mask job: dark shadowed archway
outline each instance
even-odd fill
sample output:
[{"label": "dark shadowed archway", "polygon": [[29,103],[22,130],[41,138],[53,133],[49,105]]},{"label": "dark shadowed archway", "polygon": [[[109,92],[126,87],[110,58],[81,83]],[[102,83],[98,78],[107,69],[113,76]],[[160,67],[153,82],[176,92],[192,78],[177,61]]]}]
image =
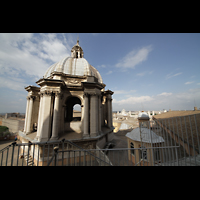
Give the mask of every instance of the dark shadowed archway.
[{"label": "dark shadowed archway", "polygon": [[71,96],[73,97],[71,97],[66,100],[66,104],[65,117],[65,122],[69,122],[73,121],[73,108],[75,104],[79,104],[81,107],[81,100],[77,97]]}]

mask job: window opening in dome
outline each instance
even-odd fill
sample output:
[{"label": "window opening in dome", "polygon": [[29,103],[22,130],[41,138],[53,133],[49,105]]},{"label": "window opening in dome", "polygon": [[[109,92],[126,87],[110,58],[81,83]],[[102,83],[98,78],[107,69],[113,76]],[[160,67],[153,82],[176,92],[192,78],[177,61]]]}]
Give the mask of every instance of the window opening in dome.
[{"label": "window opening in dome", "polygon": [[76,58],[78,58],[78,52],[76,52]]}]

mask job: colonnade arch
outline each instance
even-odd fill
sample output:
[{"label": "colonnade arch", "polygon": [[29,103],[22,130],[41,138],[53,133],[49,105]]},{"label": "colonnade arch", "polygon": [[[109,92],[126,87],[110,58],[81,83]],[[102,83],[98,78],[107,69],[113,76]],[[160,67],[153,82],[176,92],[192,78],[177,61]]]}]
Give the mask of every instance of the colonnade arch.
[{"label": "colonnade arch", "polygon": [[[77,104],[81,106],[82,104],[81,99],[79,97],[75,96],[71,96],[67,98],[65,102],[66,107],[65,108],[65,122],[70,122],[74,120],[73,113],[73,107]],[[80,121],[82,120],[77,120]]]}]

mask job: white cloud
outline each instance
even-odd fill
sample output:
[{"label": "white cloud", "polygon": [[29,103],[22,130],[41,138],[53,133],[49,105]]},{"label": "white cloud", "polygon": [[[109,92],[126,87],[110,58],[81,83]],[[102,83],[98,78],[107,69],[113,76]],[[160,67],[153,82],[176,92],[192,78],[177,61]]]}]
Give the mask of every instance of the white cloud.
[{"label": "white cloud", "polygon": [[141,77],[142,76],[143,76],[147,73],[145,72],[140,72],[142,73],[137,73],[136,75]]},{"label": "white cloud", "polygon": [[116,90],[115,89],[114,94],[127,94],[136,92],[136,90]]},{"label": "white cloud", "polygon": [[137,73],[136,76],[140,76],[141,77],[148,74],[149,75],[150,75],[154,72],[152,71],[143,71],[145,72]]},{"label": "white cloud", "polygon": [[112,74],[114,72],[110,70],[110,71],[107,72],[106,75]]},{"label": "white cloud", "polygon": [[120,105],[125,104],[123,105],[130,104],[134,104],[138,103],[151,101],[155,99],[154,98],[149,96],[146,96],[134,97],[133,96],[126,99],[121,100],[117,101],[116,99],[113,103],[118,103]]},{"label": "white cloud", "polygon": [[130,52],[115,65],[117,67],[128,68],[132,68],[134,69],[136,65],[146,60],[148,56],[148,55],[152,50],[152,46],[150,45],[151,46],[147,46],[140,49],[138,51],[134,50],[133,50]]},{"label": "white cloud", "polygon": [[171,93],[163,92],[163,93],[156,95],[159,96],[169,96],[173,94]]},{"label": "white cloud", "polygon": [[26,85],[24,80],[20,78],[10,77],[6,77],[0,76],[0,88],[8,88],[14,90],[22,91],[23,90],[25,85]]},{"label": "white cloud", "polygon": [[182,72],[180,72],[175,74],[171,73],[166,75],[166,80],[171,78],[182,74]]},{"label": "white cloud", "polygon": [[115,111],[124,109],[129,110],[143,110],[141,109],[148,110],[160,110],[164,109],[181,110],[192,110],[194,106],[194,99],[196,100],[195,101],[198,105],[195,106],[200,107],[200,104],[196,102],[200,102],[200,88],[195,88],[197,89],[191,89],[183,92],[177,93],[170,93],[164,92],[160,94],[153,96],[133,96],[126,98],[126,96],[124,93],[124,97],[122,100],[118,100],[117,96],[118,95],[114,96],[113,106],[113,110]]},{"label": "white cloud", "polygon": [[195,82],[193,81],[191,82],[186,82],[185,85],[191,84]]},{"label": "white cloud", "polygon": [[100,34],[101,33],[90,33],[94,36],[96,36]]},{"label": "white cloud", "polygon": [[105,68],[107,66],[103,64],[102,65],[98,65],[97,68]]},{"label": "white cloud", "polygon": [[62,41],[58,38],[56,34],[35,34],[37,35],[32,34],[16,33],[10,34],[6,33],[2,33],[0,36],[0,73],[7,75],[14,75],[13,73],[15,72],[15,76],[18,76],[23,73],[23,75],[33,76],[37,77],[37,79],[42,77],[49,66],[56,62],[57,62],[65,56],[69,56],[70,47],[72,40],[71,38],[67,39],[64,34],[60,34],[59,37],[62,37]]}]

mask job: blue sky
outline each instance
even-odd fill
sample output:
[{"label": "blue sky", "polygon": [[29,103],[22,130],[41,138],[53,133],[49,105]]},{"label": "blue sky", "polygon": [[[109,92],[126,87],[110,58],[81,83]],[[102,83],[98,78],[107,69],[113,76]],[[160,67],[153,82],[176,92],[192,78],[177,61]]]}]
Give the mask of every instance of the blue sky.
[{"label": "blue sky", "polygon": [[33,85],[37,86],[35,82],[42,77],[49,66],[66,56],[70,56],[70,51],[77,39],[77,35],[79,35],[79,43],[83,50],[85,59],[100,72],[107,89],[114,91],[113,100],[113,110],[116,111],[124,109],[128,110],[161,110],[170,108],[173,110],[191,110],[195,106],[200,107],[200,33],[78,33],[33,33],[0,33],[0,113],[7,112],[25,112],[27,91],[26,93],[24,86]]}]

